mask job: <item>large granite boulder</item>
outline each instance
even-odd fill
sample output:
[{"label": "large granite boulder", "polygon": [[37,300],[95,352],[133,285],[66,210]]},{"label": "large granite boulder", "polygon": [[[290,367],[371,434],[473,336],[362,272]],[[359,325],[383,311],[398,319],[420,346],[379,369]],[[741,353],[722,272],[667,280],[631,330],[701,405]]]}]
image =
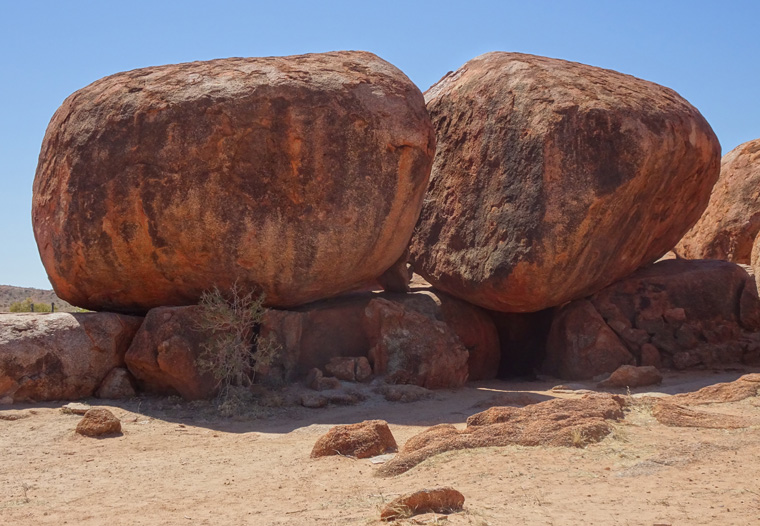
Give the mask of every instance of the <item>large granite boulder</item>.
[{"label": "large granite boulder", "polygon": [[711,189],[719,174],[720,145],[708,123],[696,109],[670,89],[617,72],[559,60],[513,53],[488,53],[470,61],[431,87],[424,96],[439,139],[430,185],[411,246],[411,260],[415,271],[441,290],[489,309],[508,312],[532,312],[589,295],[664,255],[698,219],[707,204]]},{"label": "large granite boulder", "polygon": [[196,304],[201,292],[214,286],[228,290],[235,281],[241,288],[263,290],[270,306],[288,307],[334,295],[375,279],[398,260],[408,244],[426,190],[434,149],[434,133],[419,89],[398,69],[370,53],[350,51],[285,57],[237,58],[138,69],[103,78],[69,96],[53,116],[43,142],[33,190],[33,227],[42,260],[58,296],[74,304],[94,310],[143,311],[159,306]]},{"label": "large granite boulder", "polygon": [[205,346],[210,344],[215,336],[209,331],[200,329],[203,311],[201,306],[187,306],[185,307],[161,307],[150,310],[126,353],[125,360],[127,366],[143,390],[163,394],[178,394],[189,400],[212,398],[217,392],[217,382],[212,373],[203,367],[201,361]]},{"label": "large granite boulder", "polygon": [[725,155],[721,162],[720,177],[714,187],[707,208],[692,229],[688,231],[678,244],[676,250],[681,256],[691,259],[720,259],[749,265],[753,243],[760,230],[760,138],[742,144]]},{"label": "large granite boulder", "polygon": [[142,318],[111,313],[21,313],[17,314],[0,314],[0,401],[7,403],[29,401],[72,400],[92,396],[112,369],[124,365],[124,357],[132,339],[142,323]]},{"label": "large granite boulder", "polygon": [[658,365],[680,369],[738,363],[755,363],[760,361],[760,300],[753,281],[743,268],[736,264],[715,260],[674,260],[663,261],[645,268],[585,299],[572,302],[558,310],[550,331],[544,368],[546,372],[566,379],[587,379],[605,373],[611,373],[621,365]]}]

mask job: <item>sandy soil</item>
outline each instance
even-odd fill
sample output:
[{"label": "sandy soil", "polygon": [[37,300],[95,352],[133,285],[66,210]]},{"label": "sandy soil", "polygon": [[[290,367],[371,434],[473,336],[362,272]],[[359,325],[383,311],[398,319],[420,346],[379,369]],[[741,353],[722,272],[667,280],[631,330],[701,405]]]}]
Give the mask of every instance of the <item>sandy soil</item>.
[{"label": "sandy soil", "polygon": [[[403,475],[392,478],[376,477],[377,464],[345,457],[308,458],[315,440],[333,425],[378,418],[387,420],[399,444],[428,426],[445,422],[463,427],[467,417],[486,408],[488,399],[503,392],[526,391],[552,396],[580,396],[575,391],[549,391],[557,382],[493,382],[477,383],[456,391],[438,391],[434,399],[405,404],[388,402],[376,395],[356,406],[320,409],[290,408],[266,409],[267,415],[221,418],[204,403],[187,403],[174,399],[142,398],[119,403],[90,399],[91,405],[110,408],[123,422],[122,436],[100,439],[85,438],[73,432],[80,417],[62,413],[58,404],[0,406],[0,525],[382,525],[378,519],[381,506],[402,493],[449,484],[466,495],[465,510],[448,516],[430,514],[403,520],[399,524],[504,525],[760,525],[760,425],[734,430],[665,427],[657,422],[646,407],[634,407],[610,437],[581,449],[513,446],[452,452],[432,458]],[[668,374],[664,384],[649,391],[669,394],[692,391],[712,383],[731,381],[752,369]],[[740,416],[754,423],[760,422],[760,396],[737,402],[699,407],[704,410]],[[569,385],[572,389],[593,388],[591,383]]]}]

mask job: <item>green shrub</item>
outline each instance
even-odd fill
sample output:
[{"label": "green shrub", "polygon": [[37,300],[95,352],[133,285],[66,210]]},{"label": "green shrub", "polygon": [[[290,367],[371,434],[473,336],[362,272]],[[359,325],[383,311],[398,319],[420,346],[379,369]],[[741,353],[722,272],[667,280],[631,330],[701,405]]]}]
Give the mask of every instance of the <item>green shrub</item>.
[{"label": "green shrub", "polygon": [[212,337],[204,345],[197,364],[202,371],[212,373],[217,382],[222,407],[227,413],[235,412],[228,407],[243,403],[249,396],[249,388],[254,383],[256,375],[270,366],[278,355],[279,347],[273,341],[260,338],[256,333],[257,327],[261,322],[266,311],[263,305],[265,299],[264,294],[256,294],[252,291],[245,292],[235,283],[229,291],[223,292],[216,287],[210,291],[204,292],[200,300],[201,314],[197,329],[211,333]]},{"label": "green shrub", "polygon": [[14,313],[25,312],[51,312],[51,305],[44,303],[34,303],[30,297],[22,301],[12,303],[9,308],[10,312]]}]

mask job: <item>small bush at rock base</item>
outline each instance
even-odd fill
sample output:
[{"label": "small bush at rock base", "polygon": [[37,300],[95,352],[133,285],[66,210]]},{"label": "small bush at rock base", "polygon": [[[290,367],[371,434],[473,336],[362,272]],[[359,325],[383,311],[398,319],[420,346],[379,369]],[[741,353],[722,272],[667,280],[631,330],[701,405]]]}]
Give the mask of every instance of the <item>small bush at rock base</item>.
[{"label": "small bush at rock base", "polygon": [[198,360],[198,366],[202,371],[212,373],[218,383],[220,403],[220,407],[226,413],[232,413],[234,408],[251,396],[247,391],[254,382],[256,374],[261,372],[271,365],[279,353],[279,347],[273,340],[261,338],[256,334],[257,325],[261,322],[266,309],[264,307],[264,294],[257,294],[253,291],[244,291],[235,283],[229,291],[223,292],[216,287],[203,293],[199,303],[202,311],[197,329],[211,333],[212,337],[203,346],[203,350]]}]

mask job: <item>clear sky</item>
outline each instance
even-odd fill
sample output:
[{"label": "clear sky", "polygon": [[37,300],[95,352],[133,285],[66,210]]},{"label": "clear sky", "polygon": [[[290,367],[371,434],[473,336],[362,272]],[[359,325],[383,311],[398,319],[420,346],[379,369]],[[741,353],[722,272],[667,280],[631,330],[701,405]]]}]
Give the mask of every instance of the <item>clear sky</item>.
[{"label": "clear sky", "polygon": [[515,51],[560,58],[617,70],[675,89],[703,113],[720,139],[724,154],[742,142],[760,137],[760,2],[691,0],[521,1],[344,1],[164,1],[0,0],[0,284],[51,288],[39,258],[31,227],[31,189],[41,142],[49,119],[67,95],[106,75],[139,67],[233,56],[270,56],[349,49],[369,50],[402,69],[423,91],[447,72],[485,51]]}]

